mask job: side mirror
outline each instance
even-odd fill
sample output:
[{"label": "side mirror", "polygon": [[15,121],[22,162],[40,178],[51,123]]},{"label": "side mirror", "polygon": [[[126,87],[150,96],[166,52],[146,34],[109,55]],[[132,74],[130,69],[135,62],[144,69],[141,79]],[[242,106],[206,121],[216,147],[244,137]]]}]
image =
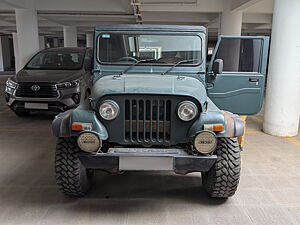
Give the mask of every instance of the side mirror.
[{"label": "side mirror", "polygon": [[214,74],[215,75],[223,73],[223,60],[221,59],[216,59],[213,64],[213,66],[212,70]]},{"label": "side mirror", "polygon": [[90,57],[86,57],[84,60],[84,69],[87,71],[91,71],[92,69],[92,59]]}]

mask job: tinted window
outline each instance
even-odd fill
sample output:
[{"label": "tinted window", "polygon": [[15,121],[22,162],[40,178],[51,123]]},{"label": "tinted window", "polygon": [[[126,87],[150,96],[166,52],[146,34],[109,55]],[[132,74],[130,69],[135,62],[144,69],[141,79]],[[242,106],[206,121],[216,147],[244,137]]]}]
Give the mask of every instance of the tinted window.
[{"label": "tinted window", "polygon": [[226,38],[222,38],[216,57],[216,59],[223,59],[224,63],[224,72],[259,72],[260,59],[262,43],[262,39],[242,39]]},{"label": "tinted window", "polygon": [[73,70],[80,69],[82,66],[84,55],[84,53],[80,52],[69,52],[65,53],[57,52],[40,52],[29,61],[25,68],[28,69],[47,69],[68,70]]},{"label": "tinted window", "polygon": [[174,64],[182,60],[194,60],[191,64],[198,64],[201,60],[201,37],[194,35],[167,35],[145,34],[124,34],[104,33],[99,35],[98,44],[98,57],[101,62],[116,64],[131,64],[135,60],[155,59],[150,64]]}]

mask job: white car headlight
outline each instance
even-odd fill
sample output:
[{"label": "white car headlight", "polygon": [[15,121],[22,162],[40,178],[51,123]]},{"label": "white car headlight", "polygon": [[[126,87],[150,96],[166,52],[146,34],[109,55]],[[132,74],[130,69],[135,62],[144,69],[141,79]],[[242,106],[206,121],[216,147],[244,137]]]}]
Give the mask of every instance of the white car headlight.
[{"label": "white car headlight", "polygon": [[193,120],[196,116],[198,112],[198,110],[197,105],[190,101],[184,101],[179,104],[178,111],[178,115],[181,120],[185,121],[189,121]]},{"label": "white car headlight", "polygon": [[61,83],[56,85],[58,89],[62,89],[71,88],[78,87],[80,82],[79,80],[75,80],[73,81]]},{"label": "white car headlight", "polygon": [[18,86],[18,85],[17,83],[13,81],[9,78],[6,82],[5,92],[9,94],[13,94],[15,90]]},{"label": "white car headlight", "polygon": [[119,113],[119,108],[118,104],[114,101],[110,100],[106,100],[100,105],[99,109],[99,113],[102,118],[106,120],[112,120],[116,118]]},{"label": "white car headlight", "polygon": [[6,86],[13,89],[16,89],[18,84],[17,83],[13,81],[9,78],[6,82]]}]

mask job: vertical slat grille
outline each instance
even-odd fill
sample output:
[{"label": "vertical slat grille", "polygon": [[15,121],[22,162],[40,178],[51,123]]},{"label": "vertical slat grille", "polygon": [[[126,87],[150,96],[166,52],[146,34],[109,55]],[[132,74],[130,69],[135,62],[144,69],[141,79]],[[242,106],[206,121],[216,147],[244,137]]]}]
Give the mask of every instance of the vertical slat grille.
[{"label": "vertical slat grille", "polygon": [[160,143],[162,144],[169,143],[170,139],[170,128],[171,106],[171,100],[161,99],[125,99],[125,138],[126,142],[147,144],[156,143],[154,144]]}]

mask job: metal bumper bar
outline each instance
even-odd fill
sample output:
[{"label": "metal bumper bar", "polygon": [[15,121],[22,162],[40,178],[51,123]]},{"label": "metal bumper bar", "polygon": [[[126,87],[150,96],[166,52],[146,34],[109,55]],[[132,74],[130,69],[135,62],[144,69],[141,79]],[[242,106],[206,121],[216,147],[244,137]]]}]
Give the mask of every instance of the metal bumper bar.
[{"label": "metal bumper bar", "polygon": [[129,148],[131,149],[123,148],[113,148],[109,149],[108,153],[99,153],[95,154],[83,153],[79,155],[79,159],[86,168],[108,170],[131,171],[164,171],[187,172],[205,172],[209,170],[215,162],[217,160],[217,156],[214,155],[210,156],[193,156],[186,153],[181,149],[159,149],[137,148]]}]

